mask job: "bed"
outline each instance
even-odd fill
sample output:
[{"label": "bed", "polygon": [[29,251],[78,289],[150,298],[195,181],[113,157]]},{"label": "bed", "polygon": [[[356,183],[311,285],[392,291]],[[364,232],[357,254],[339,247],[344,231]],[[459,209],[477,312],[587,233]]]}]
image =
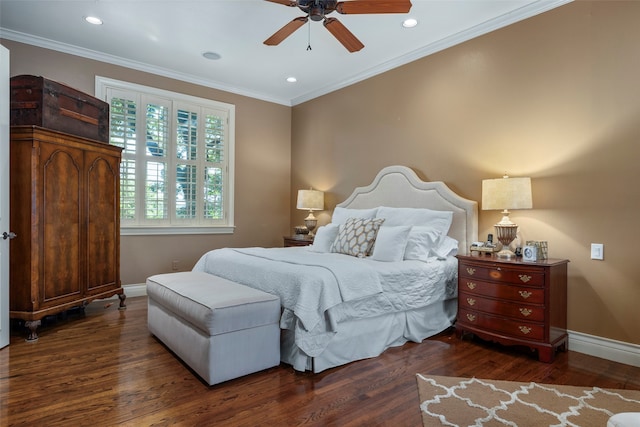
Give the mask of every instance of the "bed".
[{"label": "bed", "polygon": [[331,223],[319,228],[313,245],[305,247],[269,248],[226,248],[209,251],[200,258],[193,270],[206,272],[279,296],[282,304],[281,329],[281,360],[298,370],[318,372],[358,360],[378,356],[388,348],[401,345],[409,341],[419,342],[450,327],[455,322],[457,289],[457,251],[467,249],[470,243],[477,240],[477,203],[459,196],[441,182],[423,182],[412,169],[402,166],[390,166],[381,170],[369,186],[356,188],[352,194],[335,208]]}]

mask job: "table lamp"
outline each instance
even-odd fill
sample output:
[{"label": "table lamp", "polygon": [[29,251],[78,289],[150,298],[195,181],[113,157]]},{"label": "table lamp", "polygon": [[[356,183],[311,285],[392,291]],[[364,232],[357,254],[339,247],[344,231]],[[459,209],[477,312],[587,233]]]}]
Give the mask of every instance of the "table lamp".
[{"label": "table lamp", "polygon": [[309,236],[314,236],[313,230],[316,228],[317,220],[313,214],[314,210],[324,210],[324,194],[322,191],[309,189],[310,190],[299,190],[297,198],[297,209],[308,210],[309,214],[305,219],[305,225],[309,231]]},{"label": "table lamp", "polygon": [[482,210],[502,210],[503,217],[501,221],[494,225],[498,241],[503,245],[503,249],[497,253],[497,257],[511,258],[516,255],[508,248],[512,241],[516,238],[518,225],[512,222],[509,217],[510,214],[509,209],[532,209],[532,200],[531,181],[529,177],[511,178],[504,174],[503,178],[482,180]]}]

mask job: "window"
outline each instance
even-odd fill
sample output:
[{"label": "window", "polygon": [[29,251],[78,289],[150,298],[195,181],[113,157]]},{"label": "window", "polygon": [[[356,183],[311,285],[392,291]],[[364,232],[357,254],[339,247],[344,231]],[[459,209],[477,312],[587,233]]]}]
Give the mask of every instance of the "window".
[{"label": "window", "polygon": [[109,79],[96,77],[96,96],[110,104],[110,143],[123,148],[120,174],[121,234],[171,234],[226,233],[233,231],[233,170],[235,109],[233,105]]}]

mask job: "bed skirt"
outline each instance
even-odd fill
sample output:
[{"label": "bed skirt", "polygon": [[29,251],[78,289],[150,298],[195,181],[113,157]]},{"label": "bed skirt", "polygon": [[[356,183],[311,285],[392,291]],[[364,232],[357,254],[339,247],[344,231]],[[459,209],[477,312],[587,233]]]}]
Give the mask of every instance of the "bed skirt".
[{"label": "bed skirt", "polygon": [[281,361],[291,365],[298,371],[311,371],[316,373],[355,361],[378,356],[390,347],[400,346],[409,341],[420,342],[445,330],[454,324],[457,311],[457,298],[437,302],[425,307],[404,312],[398,312],[366,319],[357,319],[340,323],[338,331],[321,355],[312,358],[306,354],[295,345],[294,332],[289,330],[281,330]]}]

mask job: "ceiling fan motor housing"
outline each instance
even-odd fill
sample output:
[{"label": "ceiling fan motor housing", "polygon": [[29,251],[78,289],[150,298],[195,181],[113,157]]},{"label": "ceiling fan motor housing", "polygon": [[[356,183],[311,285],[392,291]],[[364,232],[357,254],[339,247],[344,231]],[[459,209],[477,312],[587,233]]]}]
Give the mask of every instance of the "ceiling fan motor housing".
[{"label": "ceiling fan motor housing", "polygon": [[320,21],[324,19],[325,15],[330,13],[334,11],[336,7],[338,2],[335,0],[298,0],[298,6],[303,12],[308,13],[311,20],[316,21]]}]

